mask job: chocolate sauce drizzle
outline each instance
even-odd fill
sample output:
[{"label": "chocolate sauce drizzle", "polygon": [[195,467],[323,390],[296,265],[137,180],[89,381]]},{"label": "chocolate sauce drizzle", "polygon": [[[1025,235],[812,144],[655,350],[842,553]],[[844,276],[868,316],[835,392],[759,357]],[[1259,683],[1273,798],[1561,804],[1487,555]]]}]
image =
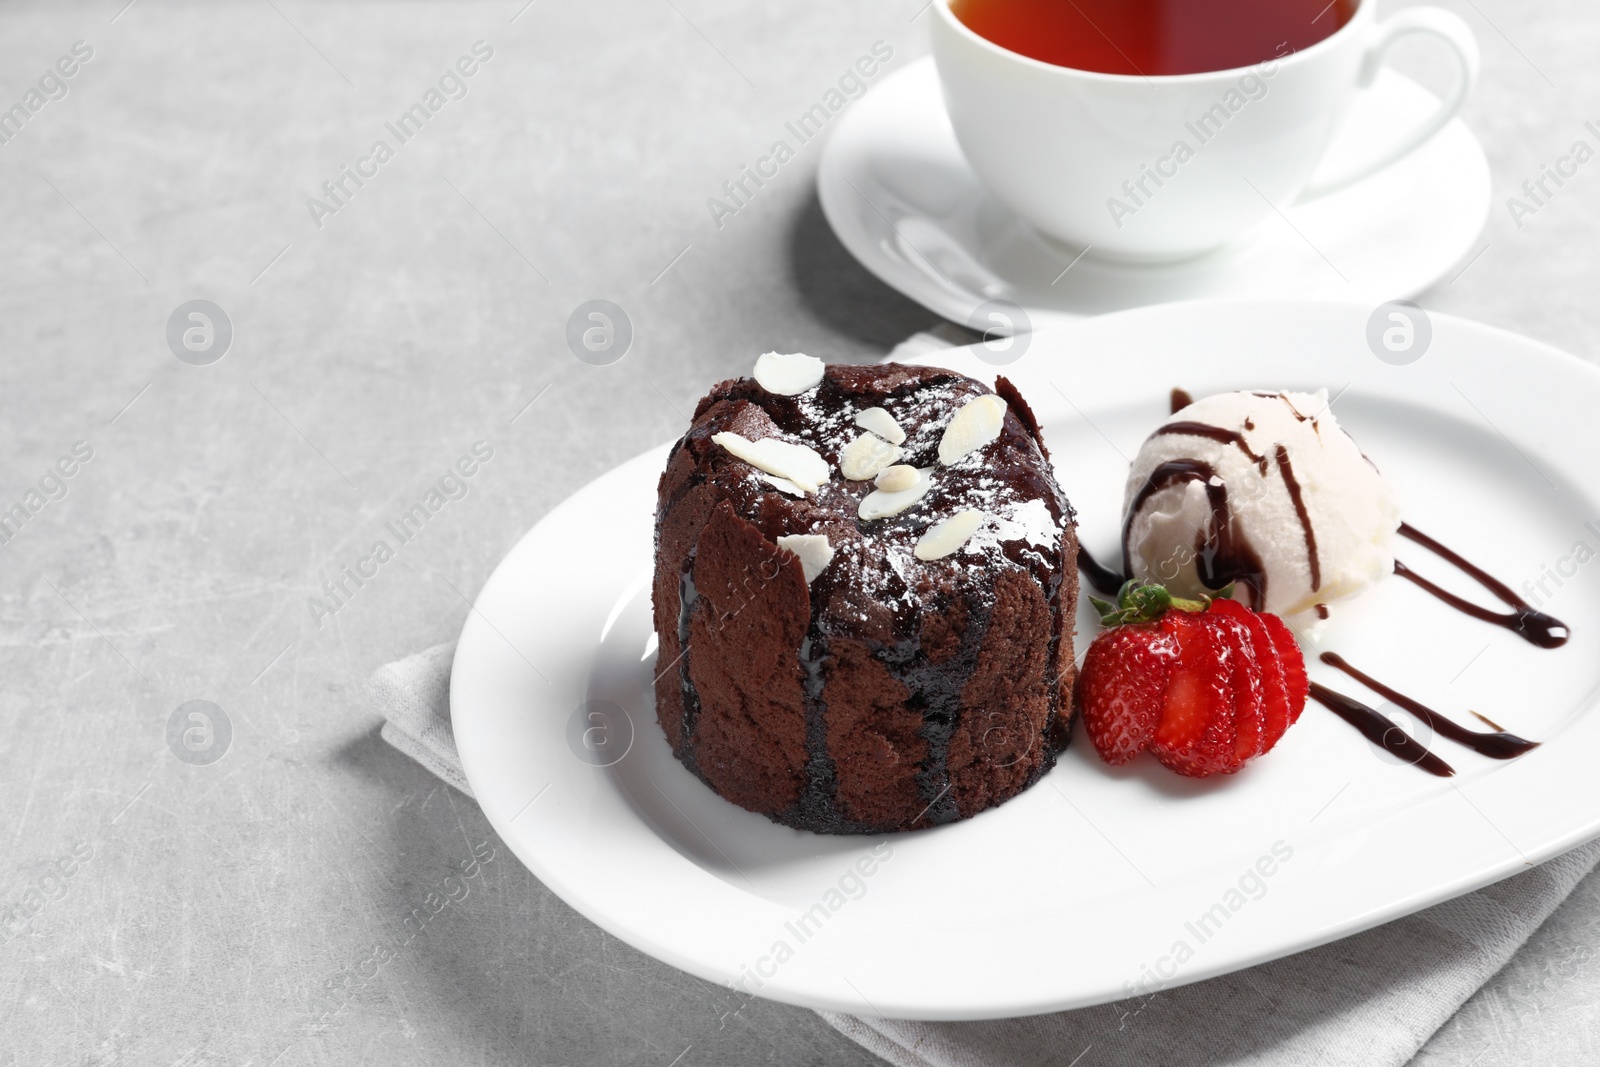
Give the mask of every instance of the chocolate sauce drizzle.
[{"label": "chocolate sauce drizzle", "polygon": [[[1121,544],[1125,570],[1131,563],[1131,523],[1151,496],[1167,488],[1195,480],[1205,484],[1211,515],[1194,546],[1199,578],[1210,589],[1219,590],[1234,582],[1249,590],[1249,605],[1259,611],[1266,605],[1267,585],[1266,567],[1254,549],[1235,529],[1226,485],[1210,465],[1192,458],[1179,458],[1156,467],[1130,503],[1122,532]],[[1162,425],[1151,436],[1177,435],[1194,436],[1237,447],[1265,478],[1271,468],[1269,458],[1253,449],[1242,432],[1198,421],[1179,420]],[[1277,447],[1277,463],[1299,514],[1309,556],[1313,589],[1320,588],[1320,570],[1315,537],[1285,448]],[[1114,595],[1128,579],[1127,575],[1102,565],[1080,546],[1079,570],[1102,595]],[[1193,403],[1192,397],[1182,389],[1171,390],[1171,407],[1174,414]],[[1284,398],[1297,419],[1307,419]],[[1280,393],[1256,395],[1280,398]]]},{"label": "chocolate sauce drizzle", "polygon": [[1275,459],[1301,526],[1307,553],[1312,591],[1320,591],[1321,581],[1320,562],[1315,531],[1310,519],[1300,485],[1294,474],[1290,454],[1286,446],[1280,443],[1276,446]]},{"label": "chocolate sauce drizzle", "polygon": [[1539,742],[1530,741],[1495,726],[1495,732],[1489,733],[1469,729],[1442,714],[1378,681],[1355,667],[1336,653],[1324,651],[1319,658],[1415,716],[1440,735],[1465,746],[1480,754],[1493,759],[1512,759],[1538,747]]},{"label": "chocolate sauce drizzle", "polygon": [[1378,711],[1359,701],[1330,689],[1313,681],[1309,688],[1309,695],[1360,731],[1372,743],[1392,753],[1401,759],[1440,777],[1452,777],[1455,772],[1451,766],[1409,735],[1392,720]]},{"label": "chocolate sauce drizzle", "polygon": [[1105,596],[1115,596],[1129,579],[1125,573],[1103,565],[1080,543],[1077,561],[1078,569],[1094,588],[1098,592]]},{"label": "chocolate sauce drizzle", "polygon": [[823,820],[834,806],[837,789],[837,772],[826,745],[826,725],[827,705],[824,695],[826,681],[824,663],[828,653],[826,635],[813,623],[802,641],[798,656],[804,675],[802,692],[806,726],[807,763],[805,772],[808,785],[796,805],[795,814],[814,820]]},{"label": "chocolate sauce drizzle", "polygon": [[677,623],[679,647],[680,651],[676,667],[682,702],[682,713],[679,743],[674,753],[698,774],[698,768],[690,741],[696,727],[700,708],[698,693],[691,681],[689,668],[690,626],[694,609],[700,598],[693,581],[693,567],[697,553],[692,549],[688,554],[679,577],[679,611]]},{"label": "chocolate sauce drizzle", "polygon": [[1286,405],[1294,417],[1300,422],[1317,422],[1317,416],[1308,416],[1299,410],[1284,392],[1253,392],[1254,396],[1267,399],[1279,399]]},{"label": "chocolate sauce drizzle", "polygon": [[[1503,614],[1473,603],[1420,576],[1396,559],[1395,572],[1462,613],[1511,631],[1540,648],[1553,649],[1565,644],[1571,635],[1567,624],[1532,607],[1505,584],[1446,546],[1408,524],[1402,522],[1399,533],[1462,571],[1514,611]],[[1511,759],[1524,754],[1539,744],[1508,732],[1477,712],[1472,713],[1493,729],[1492,733],[1471,730],[1357,669],[1334,652],[1323,653],[1320,660],[1337,669],[1416,716],[1440,735],[1493,759]],[[1435,774],[1446,775],[1454,772],[1415,739],[1397,737],[1404,733],[1382,714],[1359,702],[1313,682],[1311,695],[1363,732],[1370,740]],[[1427,758],[1413,758],[1419,749]]]},{"label": "chocolate sauce drizzle", "polygon": [[1209,439],[1220,443],[1236,445],[1258,468],[1264,477],[1269,471],[1267,458],[1254,452],[1241,432],[1206,423],[1191,421],[1177,421],[1164,424],[1151,436],[1178,435],[1195,436]]},{"label": "chocolate sauce drizzle", "polygon": [[1259,611],[1266,603],[1266,570],[1258,554],[1234,529],[1227,487],[1210,465],[1198,460],[1179,458],[1162,464],[1155,468],[1130,503],[1122,532],[1123,560],[1131,559],[1130,541],[1133,521],[1149,498],[1156,493],[1181,484],[1197,481],[1205,486],[1211,514],[1195,545],[1198,577],[1207,588],[1218,591],[1234,583],[1249,590],[1250,606]]},{"label": "chocolate sauce drizzle", "polygon": [[1473,603],[1437,585],[1413,571],[1397,559],[1393,572],[1410,581],[1450,606],[1472,617],[1509,630],[1538,647],[1552,649],[1565,644],[1570,636],[1570,628],[1560,620],[1537,610],[1505,584],[1439,542],[1406,523],[1402,523],[1399,529],[1401,535],[1427,549],[1465,573],[1501,601],[1516,610],[1508,613],[1497,612]]}]

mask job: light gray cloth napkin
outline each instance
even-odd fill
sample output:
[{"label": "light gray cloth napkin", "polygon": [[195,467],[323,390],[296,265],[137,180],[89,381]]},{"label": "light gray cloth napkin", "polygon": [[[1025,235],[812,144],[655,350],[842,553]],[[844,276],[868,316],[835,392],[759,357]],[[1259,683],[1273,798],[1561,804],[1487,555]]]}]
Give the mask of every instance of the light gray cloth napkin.
[{"label": "light gray cloth napkin", "polygon": [[[1407,1063],[1439,1027],[1501,968],[1600,860],[1600,843],[1596,841],[1494,885],[1350,938],[1270,963],[1144,998],[1051,1015],[983,1022],[926,1023],[821,1013],[830,1024],[896,1067],[1091,1067],[1113,1064],[1209,1067],[1256,1065],[1380,1067]],[[449,677],[453,641],[380,668],[369,681],[369,698],[385,718],[383,738],[469,797],[450,726]],[[891,358],[906,358],[973,339],[953,326],[914,336],[891,353]],[[1531,1062],[1515,1048],[1504,1048],[1514,1062]]]},{"label": "light gray cloth napkin", "polygon": [[474,796],[462,769],[453,735],[449,706],[449,680],[455,645],[452,640],[378,669],[370,678],[367,687],[369,698],[386,719],[380,733],[383,739],[469,797]]}]

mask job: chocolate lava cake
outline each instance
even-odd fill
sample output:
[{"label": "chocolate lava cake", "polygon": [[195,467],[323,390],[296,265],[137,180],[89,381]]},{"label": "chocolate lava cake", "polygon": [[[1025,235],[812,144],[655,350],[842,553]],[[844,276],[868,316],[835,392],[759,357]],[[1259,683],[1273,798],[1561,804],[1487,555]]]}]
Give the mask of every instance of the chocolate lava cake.
[{"label": "chocolate lava cake", "polygon": [[1050,769],[1068,733],[1074,670],[1072,623],[1077,597],[1075,513],[1054,478],[1033,414],[1009,381],[999,377],[997,391],[952,371],[892,364],[825,366],[809,357],[767,354],[753,377],[722,382],[700,401],[659,482],[653,603],[659,649],[655,695],[660,725],[681,762],[723,798],[789,826],[825,833],[871,833],[927,827],[967,818],[1022,792]]}]

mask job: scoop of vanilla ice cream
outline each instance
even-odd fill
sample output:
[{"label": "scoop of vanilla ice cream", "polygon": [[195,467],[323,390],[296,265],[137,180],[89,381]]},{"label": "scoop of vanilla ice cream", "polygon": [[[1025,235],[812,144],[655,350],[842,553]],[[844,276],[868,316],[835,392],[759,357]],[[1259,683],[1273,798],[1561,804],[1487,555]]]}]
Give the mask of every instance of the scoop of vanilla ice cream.
[{"label": "scoop of vanilla ice cream", "polygon": [[1193,597],[1234,583],[1236,600],[1283,616],[1298,626],[1315,628],[1329,604],[1363,591],[1393,571],[1393,539],[1401,521],[1398,505],[1386,481],[1334,418],[1324,389],[1312,394],[1235,392],[1208,396],[1180,410],[1144,443],[1130,470],[1124,505],[1124,552],[1132,577],[1164,584],[1176,595]]}]

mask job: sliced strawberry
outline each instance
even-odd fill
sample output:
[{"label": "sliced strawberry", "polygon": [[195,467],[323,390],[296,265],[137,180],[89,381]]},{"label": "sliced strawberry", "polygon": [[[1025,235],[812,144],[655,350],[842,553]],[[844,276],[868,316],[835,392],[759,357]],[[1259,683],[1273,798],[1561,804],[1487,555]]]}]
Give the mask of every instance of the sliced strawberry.
[{"label": "sliced strawberry", "polygon": [[1106,629],[1092,643],[1079,676],[1076,700],[1091,741],[1107,763],[1122,764],[1147,747],[1170,770],[1192,777],[1229,774],[1273,747],[1303,708],[1308,688],[1303,658],[1287,626],[1276,616],[1255,612],[1230,599],[1178,599],[1162,586],[1130,582],[1120,591],[1116,604],[1095,601]]},{"label": "sliced strawberry", "polygon": [[1238,767],[1264,752],[1264,713],[1260,670],[1255,661],[1253,644],[1248,625],[1240,620],[1218,615],[1217,624],[1229,632],[1232,673],[1230,680],[1234,697],[1235,731],[1235,756]]},{"label": "sliced strawberry", "polygon": [[1213,607],[1226,611],[1238,618],[1249,627],[1255,663],[1259,671],[1263,714],[1262,753],[1276,745],[1290,724],[1290,704],[1282,659],[1263,615],[1245,608],[1232,600],[1219,602]]},{"label": "sliced strawberry", "polygon": [[1172,635],[1157,623],[1120,626],[1100,634],[1091,645],[1078,678],[1076,697],[1085,729],[1096,750],[1106,762],[1115,765],[1125,764],[1149,745],[1161,715],[1171,666],[1177,657],[1177,647]]},{"label": "sliced strawberry", "polygon": [[1258,654],[1255,632],[1257,625],[1254,612],[1235,601],[1224,598],[1213,602],[1209,613],[1220,627],[1224,625],[1231,631],[1231,646],[1234,652],[1231,682],[1234,690],[1237,738],[1236,753],[1241,764],[1265,752],[1273,742],[1267,739],[1266,716],[1266,668],[1276,666],[1276,652],[1268,637],[1265,641],[1267,655],[1265,663]]},{"label": "sliced strawberry", "polygon": [[1201,615],[1175,609],[1162,616],[1161,625],[1174,635],[1180,653],[1169,678],[1163,714],[1149,748],[1166,767],[1186,776],[1200,777],[1237,770],[1234,700],[1231,683],[1232,657],[1214,625]]},{"label": "sliced strawberry", "polygon": [[1297,721],[1304,707],[1309,691],[1309,683],[1302,654],[1292,632],[1278,616],[1262,612],[1260,618],[1271,634],[1283,670],[1288,699],[1290,725]]}]

